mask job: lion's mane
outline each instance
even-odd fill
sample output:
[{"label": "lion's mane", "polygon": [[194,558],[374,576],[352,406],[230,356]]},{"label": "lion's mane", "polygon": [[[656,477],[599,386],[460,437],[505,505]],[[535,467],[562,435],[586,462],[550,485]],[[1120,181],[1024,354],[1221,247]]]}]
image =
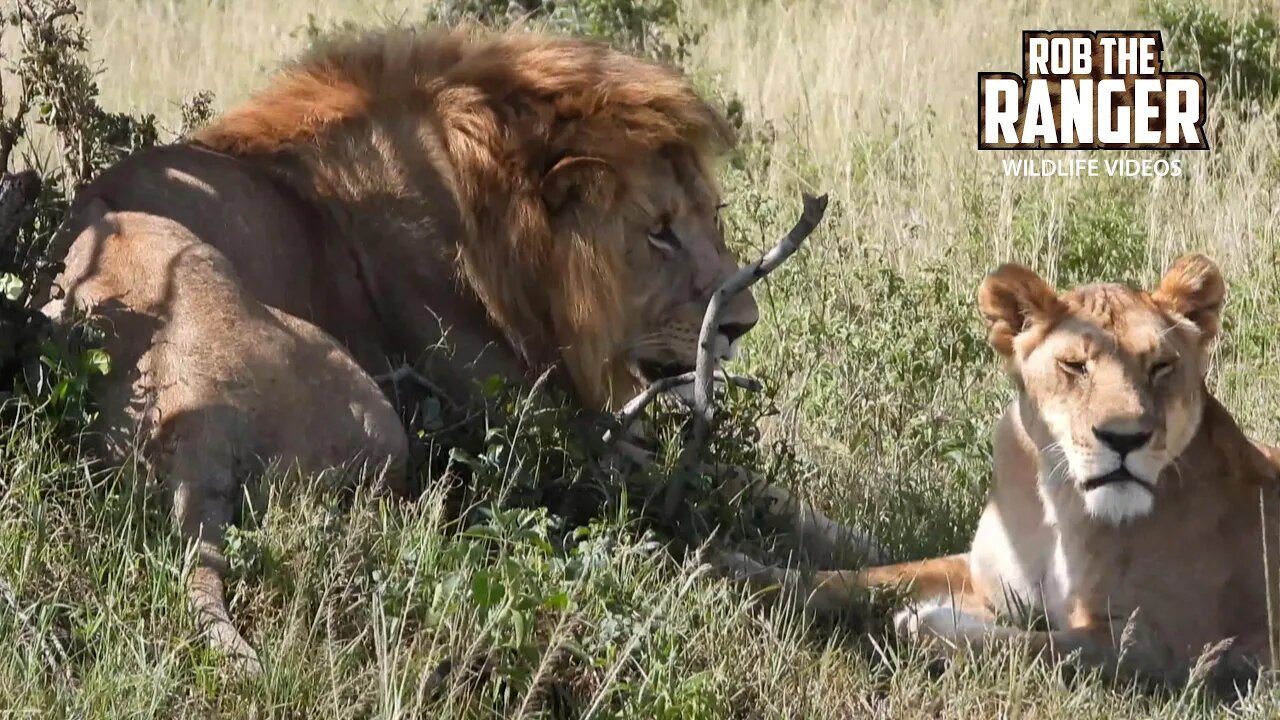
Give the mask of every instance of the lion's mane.
[{"label": "lion's mane", "polygon": [[[469,29],[431,32],[397,31],[343,39],[321,44],[284,69],[267,88],[193,136],[194,142],[231,155],[268,159],[304,191],[348,212],[394,216],[409,234],[434,223],[430,202],[407,208],[397,198],[422,196],[427,175],[438,175],[465,232],[457,239],[456,278],[480,299],[496,327],[532,367],[561,360],[584,406],[606,406],[624,373],[625,241],[607,222],[591,226],[557,222],[539,190],[540,179],[562,158],[582,156],[607,161],[625,194],[629,183],[643,183],[643,169],[656,153],[683,153],[691,162],[681,163],[709,177],[708,162],[732,145],[732,129],[678,72],[583,40],[526,34],[498,35]],[[578,196],[590,203],[596,195],[588,189]]]}]

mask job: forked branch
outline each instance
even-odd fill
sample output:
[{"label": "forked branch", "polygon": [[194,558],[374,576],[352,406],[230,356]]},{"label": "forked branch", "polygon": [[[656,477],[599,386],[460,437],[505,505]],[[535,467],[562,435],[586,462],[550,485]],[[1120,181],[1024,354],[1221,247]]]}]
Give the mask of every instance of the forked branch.
[{"label": "forked branch", "polygon": [[[713,412],[713,384],[717,380],[754,392],[760,391],[760,384],[753,379],[726,374],[716,369],[717,360],[714,356],[715,341],[719,331],[723,309],[734,296],[752,286],[772,272],[796,252],[824,217],[828,201],[826,194],[816,197],[802,194],[803,206],[801,216],[791,230],[778,244],[753,263],[743,267],[721,285],[711,297],[700,329],[695,371],[657,380],[625,405],[616,415],[623,436],[656,397],[691,383],[694,387],[693,401],[694,423],[691,437],[682,453],[682,464],[697,457],[706,441]],[[605,436],[606,443],[621,439],[611,430]]]},{"label": "forked branch", "polygon": [[716,369],[715,347],[723,310],[734,296],[754,285],[779,267],[798,250],[824,217],[828,202],[826,194],[816,197],[804,193],[802,213],[792,229],[770,250],[755,262],[743,267],[721,285],[711,297],[701,325],[694,372],[656,381],[625,405],[617,415],[620,431],[606,433],[605,442],[615,444],[624,439],[631,426],[657,396],[693,382],[693,423],[690,436],[683,449],[678,463],[679,471],[668,486],[663,505],[663,515],[669,521],[675,517],[675,511],[685,496],[683,479],[685,472],[695,467],[709,436],[714,407],[714,384],[716,380],[754,391],[759,391],[759,384],[753,380],[728,375]]},{"label": "forked branch", "polygon": [[749,288],[771,273],[796,252],[824,217],[828,202],[826,194],[817,197],[802,194],[803,206],[801,216],[788,234],[759,260],[742,268],[719,287],[712,297],[705,313],[699,336],[694,385],[694,422],[691,439],[685,451],[696,456],[707,437],[713,412],[713,373],[717,360],[714,356],[715,344],[721,323],[722,310],[735,295]]},{"label": "forked branch", "polygon": [[709,436],[714,409],[713,402],[713,373],[716,365],[715,344],[721,322],[722,310],[735,295],[749,288],[774,271],[796,252],[824,217],[828,202],[826,194],[816,197],[804,193],[802,197],[803,205],[801,216],[787,235],[761,258],[755,262],[742,268],[725,282],[713,295],[706,311],[700,333],[695,372],[693,419],[690,436],[683,449],[678,464],[679,472],[669,485],[664,499],[663,516],[669,521],[673,519],[685,496],[684,477],[697,464]]}]

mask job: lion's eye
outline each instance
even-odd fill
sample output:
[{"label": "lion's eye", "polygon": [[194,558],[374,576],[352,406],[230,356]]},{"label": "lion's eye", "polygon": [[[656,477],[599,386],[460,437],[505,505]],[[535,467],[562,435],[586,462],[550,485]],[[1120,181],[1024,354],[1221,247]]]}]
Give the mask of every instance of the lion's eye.
[{"label": "lion's eye", "polygon": [[1174,362],[1165,360],[1154,364],[1150,369],[1150,376],[1153,381],[1158,380],[1168,375],[1174,368]]},{"label": "lion's eye", "polygon": [[1087,366],[1085,361],[1079,360],[1066,360],[1058,359],[1058,365],[1063,371],[1071,375],[1081,377],[1087,375]]},{"label": "lion's eye", "polygon": [[681,246],[680,240],[669,224],[664,224],[656,230],[649,233],[649,237],[650,243],[660,250],[668,253],[678,250]]}]

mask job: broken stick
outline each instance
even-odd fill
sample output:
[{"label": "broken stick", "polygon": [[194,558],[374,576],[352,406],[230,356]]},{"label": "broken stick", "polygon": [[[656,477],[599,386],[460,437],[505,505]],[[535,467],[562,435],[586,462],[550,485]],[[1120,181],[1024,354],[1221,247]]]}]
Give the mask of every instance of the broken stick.
[{"label": "broken stick", "polygon": [[802,195],[803,205],[801,216],[791,230],[778,244],[757,261],[742,268],[721,285],[712,296],[705,314],[699,336],[694,385],[693,425],[689,439],[682,451],[678,464],[679,471],[668,486],[663,505],[663,516],[669,521],[674,518],[677,508],[685,499],[684,473],[695,467],[708,438],[713,414],[713,375],[716,363],[714,355],[715,342],[721,322],[722,309],[732,297],[750,287],[771,273],[795,253],[824,217],[828,202],[826,194],[816,197],[806,194]]},{"label": "broken stick", "polygon": [[[720,326],[722,307],[736,294],[750,287],[769,274],[794,254],[823,218],[828,203],[826,195],[814,197],[804,193],[802,215],[793,228],[776,246],[755,262],[741,268],[714,292],[708,304],[700,330],[695,371],[657,380],[626,404],[615,416],[624,434],[655,398],[678,387],[694,383],[694,438],[686,449],[692,445],[695,456],[705,441],[713,411],[712,404],[713,381],[718,380],[754,392],[760,391],[760,384],[753,379],[725,374],[716,368],[716,360],[713,356],[715,341]],[[611,431],[605,435],[606,443],[617,438],[616,434]]]},{"label": "broken stick", "polygon": [[[713,409],[713,381],[725,382],[751,390],[759,390],[758,382],[727,375],[715,367],[714,340],[719,330],[721,309],[733,295],[750,287],[772,272],[796,252],[824,217],[828,198],[804,195],[802,215],[789,233],[758,261],[741,269],[717,289],[708,306],[701,329],[695,371],[655,382],[626,404],[617,415],[620,429],[604,436],[619,454],[640,465],[652,463],[652,456],[625,441],[631,425],[657,396],[693,381],[695,385],[693,431],[679,458],[680,470],[667,487],[663,511],[669,523],[674,517],[676,509],[684,498],[683,473],[699,469],[700,454],[709,435]],[[844,567],[853,562],[880,562],[884,554],[871,536],[833,520],[804,501],[738,468],[730,468],[728,475],[721,475],[722,489],[732,495],[746,497],[763,504],[766,514],[796,535],[806,555],[823,566]]]},{"label": "broken stick", "polygon": [[719,287],[708,304],[699,336],[694,385],[694,422],[691,439],[684,450],[695,457],[708,437],[713,410],[713,376],[716,360],[713,356],[716,337],[719,331],[722,309],[732,297],[752,286],[772,272],[796,252],[824,217],[828,202],[826,194],[816,197],[806,194],[802,195],[803,207],[801,216],[788,234],[759,260],[742,268]]}]

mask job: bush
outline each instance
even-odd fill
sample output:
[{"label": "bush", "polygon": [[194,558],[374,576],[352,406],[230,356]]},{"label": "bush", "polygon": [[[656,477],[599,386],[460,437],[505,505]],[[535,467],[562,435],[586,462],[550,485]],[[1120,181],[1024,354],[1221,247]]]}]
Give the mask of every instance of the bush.
[{"label": "bush", "polygon": [[[39,312],[38,304],[44,300],[62,259],[49,245],[75,191],[102,170],[134,150],[155,144],[158,134],[154,117],[106,112],[98,103],[97,72],[85,62],[89,42],[79,22],[79,14],[71,0],[22,0],[0,16],[0,40],[6,33],[17,35],[17,54],[4,70],[12,75],[17,92],[10,114],[0,117],[0,174],[9,173],[18,150],[22,165],[39,173],[39,193],[16,225],[16,236],[0,238],[0,336],[10,340],[0,351],[0,394],[16,387],[19,396],[35,402],[59,421],[80,428],[91,413],[89,383],[92,377],[106,372],[110,362],[97,346],[98,332],[81,322],[54,329]],[[52,130],[53,153],[37,152],[33,145],[20,145],[37,126]],[[10,106],[0,90],[0,111]]]},{"label": "bush", "polygon": [[[689,50],[701,32],[683,20],[676,0],[442,0],[429,6],[421,20],[422,24],[442,24],[450,26],[473,23],[492,28],[509,29],[521,27],[544,28],[563,33],[600,39],[619,49],[677,65],[685,63]],[[295,32],[313,41],[325,35],[358,31],[356,24],[347,22],[325,27],[312,14],[305,25]]]},{"label": "bush", "polygon": [[1063,207],[1054,214],[1038,195],[1023,203],[1014,222],[1014,241],[1020,263],[1045,270],[1044,275],[1055,286],[1062,288],[1103,280],[1141,286],[1149,250],[1148,238],[1139,203],[1146,187],[1129,179],[1085,185],[1070,195]]},{"label": "bush", "polygon": [[1274,6],[1258,3],[1238,17],[1226,17],[1198,0],[1152,0],[1146,8],[1147,14],[1166,30],[1170,60],[1173,68],[1198,72],[1205,76],[1211,92],[1244,108],[1270,105],[1280,92],[1280,26]]}]

